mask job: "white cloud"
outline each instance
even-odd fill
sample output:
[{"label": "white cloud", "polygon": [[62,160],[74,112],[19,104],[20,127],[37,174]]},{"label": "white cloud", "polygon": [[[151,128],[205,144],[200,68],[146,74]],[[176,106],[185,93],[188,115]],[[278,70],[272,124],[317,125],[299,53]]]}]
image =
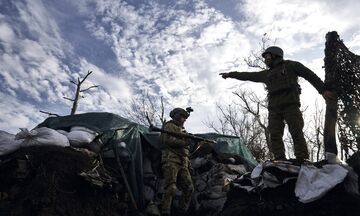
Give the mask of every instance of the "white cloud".
[{"label": "white cloud", "polygon": [[[81,87],[81,89],[86,89],[90,87],[95,85],[99,85],[99,87],[91,89],[81,94],[85,98],[80,98],[77,113],[81,113],[94,111],[99,112],[110,112],[114,113],[121,114],[123,108],[125,104],[129,102],[132,96],[131,88],[129,86],[123,79],[115,75],[107,74],[105,71],[90,63],[85,59],[81,59],[80,64],[79,73],[73,74],[74,78],[73,80],[76,81],[79,76],[82,81],[88,70],[93,71],[84,82]],[[67,97],[74,98],[74,91],[68,93]],[[68,101],[66,106],[70,107],[72,106],[72,102]]]},{"label": "white cloud", "polygon": [[37,38],[39,43],[44,47],[45,47],[55,55],[60,56],[64,56],[64,48],[68,49],[72,48],[66,44],[63,40],[61,36],[60,31],[56,23],[56,21],[51,18],[51,15],[42,2],[29,0],[24,3],[16,2],[15,4],[19,12],[20,17],[19,18],[28,28],[29,32],[32,36]]},{"label": "white cloud", "polygon": [[[15,19],[16,21],[10,22],[11,19],[4,20],[1,25],[3,30],[6,31],[8,36],[0,38],[1,42],[6,44],[5,49],[5,53],[0,56],[0,76],[6,81],[2,85],[6,86],[6,91],[14,95],[14,92],[20,92],[26,95],[31,100],[35,100],[39,102],[62,102],[62,96],[69,90],[63,83],[69,81],[69,72],[67,66],[63,65],[62,60],[58,58],[64,55],[64,50],[68,50],[68,45],[62,40],[56,23],[52,20],[50,15],[40,2],[29,1],[25,3],[18,2],[14,4],[19,12],[20,16]],[[37,39],[30,39],[20,30],[25,23],[30,36]],[[13,34],[15,30],[18,34]]]},{"label": "white cloud", "polygon": [[[224,93],[227,86],[217,73],[232,69],[239,65],[239,60],[249,52],[250,48],[248,41],[242,33],[236,29],[236,25],[222,14],[201,2],[195,3],[194,11],[177,10],[166,8],[159,4],[151,2],[145,7],[135,8],[123,2],[105,1],[96,2],[97,6],[96,15],[104,17],[100,21],[91,17],[92,22],[88,23],[88,27],[97,37],[111,41],[114,52],[117,56],[119,64],[126,69],[119,74],[126,74],[124,79],[134,84],[131,88],[146,90],[162,95],[172,106],[186,106],[206,101],[210,104],[214,104],[217,99],[222,97],[219,93]],[[106,30],[102,28],[104,24],[112,27]]]},{"label": "white cloud", "polygon": [[11,133],[15,133],[19,132],[19,128],[27,128],[31,129],[44,120],[44,115],[40,113],[36,107],[31,104],[20,101],[15,98],[5,94],[0,93],[0,109],[2,113],[0,117],[0,129]]},{"label": "white cloud", "polygon": [[282,0],[272,1],[263,1],[247,1],[238,5],[239,13],[243,13],[246,17],[246,21],[241,24],[247,32],[260,38],[263,33],[271,33],[272,37],[278,39],[277,44],[284,47],[288,53],[292,54],[302,49],[307,49],[313,47],[323,46],[325,39],[325,34],[330,31],[334,30],[338,31],[340,35],[345,34],[350,30],[357,27],[358,16],[350,16],[357,13],[356,5],[360,4],[356,1],[328,1],[312,1],[308,0],[304,1],[286,1]]},{"label": "white cloud", "polygon": [[[107,93],[111,95],[111,97],[117,100],[127,100],[131,98],[132,94],[130,86],[128,85],[126,81],[117,75],[114,75],[108,74],[103,70],[92,64],[88,62],[84,59],[82,59],[81,62],[81,71],[93,71],[93,73],[88,77],[87,81],[89,81],[88,85],[87,86],[96,85],[100,85],[101,89],[104,89]],[[86,88],[86,84],[85,82],[84,85],[84,89]]]},{"label": "white cloud", "polygon": [[0,19],[0,40],[2,44],[7,45],[6,43],[11,43],[15,35],[13,31],[9,25],[7,23],[3,22]]},{"label": "white cloud", "polygon": [[354,53],[359,54],[360,52],[360,31],[359,31],[355,33],[354,33],[351,38],[349,42],[347,43],[346,44],[350,50],[351,51]]}]

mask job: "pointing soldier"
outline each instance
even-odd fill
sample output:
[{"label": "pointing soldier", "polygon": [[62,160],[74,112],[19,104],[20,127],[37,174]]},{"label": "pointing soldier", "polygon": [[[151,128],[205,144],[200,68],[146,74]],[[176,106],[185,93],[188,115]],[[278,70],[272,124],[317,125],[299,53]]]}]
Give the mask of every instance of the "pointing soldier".
[{"label": "pointing soldier", "polygon": [[[162,215],[170,215],[171,211],[172,199],[175,196],[177,185],[182,192],[182,196],[179,205],[179,209],[185,213],[191,199],[191,195],[194,189],[191,176],[189,170],[189,142],[184,138],[176,137],[166,133],[161,133],[160,137],[160,141],[164,147],[162,151],[162,156],[161,160],[162,164],[162,170],[165,182],[165,191],[162,200],[161,209]],[[191,110],[186,111],[181,108],[175,108],[170,113],[171,120],[167,122],[163,125],[163,130],[178,133],[186,133],[184,126],[185,121],[189,117]]]},{"label": "pointing soldier", "polygon": [[286,159],[284,144],[282,138],[285,125],[284,120],[288,125],[289,131],[292,137],[294,145],[294,152],[297,160],[309,159],[309,155],[303,132],[304,121],[300,109],[300,87],[298,83],[298,77],[302,77],[312,84],[316,89],[326,100],[331,99],[334,97],[333,93],[325,89],[323,81],[312,71],[297,61],[285,60],[283,58],[283,51],[280,47],[272,46],[266,49],[262,54],[262,56],[268,69],[258,72],[238,72],[220,73],[223,79],[234,78],[240,80],[245,80],[264,83],[268,92],[269,130],[270,130],[271,150],[276,160],[281,160]]}]

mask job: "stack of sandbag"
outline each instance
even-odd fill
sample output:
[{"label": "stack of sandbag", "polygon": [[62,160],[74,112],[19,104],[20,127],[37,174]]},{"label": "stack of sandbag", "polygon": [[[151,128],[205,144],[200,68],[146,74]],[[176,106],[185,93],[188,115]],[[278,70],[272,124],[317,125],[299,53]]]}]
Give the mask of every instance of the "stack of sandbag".
[{"label": "stack of sandbag", "polygon": [[24,147],[39,146],[57,146],[66,147],[70,145],[68,138],[64,135],[55,130],[50,128],[42,127],[40,128],[36,128],[30,131],[25,128],[20,128],[20,132],[15,135],[8,133],[4,131],[0,131],[0,156],[6,155],[12,153],[17,150]]},{"label": "stack of sandbag", "polygon": [[145,209],[145,213],[149,215],[160,216],[160,206],[162,195],[164,192],[163,186],[164,182],[162,178],[161,167],[161,151],[150,144],[146,143],[145,145],[142,145],[143,157],[143,172],[144,190],[143,195],[144,193]]},{"label": "stack of sandbag", "polygon": [[160,211],[159,208],[161,201],[161,194],[163,194],[163,190],[164,188],[160,185],[164,183],[163,182],[156,174],[153,170],[152,165],[153,165],[149,157],[145,155],[143,159],[144,182],[144,197],[145,201],[147,208],[146,206],[145,212],[149,215],[160,215]]},{"label": "stack of sandbag", "polygon": [[79,126],[73,126],[72,128],[71,126],[70,132],[63,131],[59,130],[58,131],[63,134],[67,137],[69,141],[71,146],[76,147],[85,147],[94,140],[97,135],[97,133],[85,127]]},{"label": "stack of sandbag", "polygon": [[[246,163],[245,159],[238,155],[230,154],[224,154],[216,153],[209,145],[209,149],[201,149],[192,155],[190,162],[191,166],[190,171],[193,180],[194,190],[188,213],[188,215],[194,215],[198,214],[209,215],[218,215],[222,209],[227,197],[226,196],[231,181],[236,178],[251,170],[254,166]],[[161,208],[161,200],[163,196],[165,183],[164,180],[159,172],[161,169],[161,164],[158,160],[161,156],[158,151],[150,150],[148,146],[144,146],[143,168],[144,174],[144,195],[145,201],[148,207],[146,211],[148,215],[159,215],[159,208]],[[175,213],[182,194],[180,190],[177,190],[173,200],[173,209]]]},{"label": "stack of sandbag", "polygon": [[194,186],[193,201],[195,212],[199,213],[203,213],[207,215],[218,215],[222,209],[227,197],[226,196],[229,182],[230,182],[237,177],[243,175],[246,171],[246,167],[239,161],[229,155],[221,160],[215,155],[211,153],[201,157],[197,157],[191,160],[191,164],[193,171],[192,175]]},{"label": "stack of sandbag", "polygon": [[[15,135],[8,133],[4,131],[0,131],[0,156],[3,155],[9,154],[23,147],[40,146],[56,146],[67,147],[69,146],[81,148],[87,148],[97,153],[101,150],[102,143],[97,143],[93,142],[98,134],[94,131],[82,126],[75,126],[71,127],[70,131],[59,130],[55,130],[50,128],[45,127],[35,128],[29,131],[27,128],[20,128],[20,132]],[[101,142],[100,138],[98,141]]]},{"label": "stack of sandbag", "polygon": [[36,128],[30,131],[28,129],[24,128],[20,128],[20,132],[16,134],[15,139],[18,140],[22,140],[21,147],[39,146],[52,145],[65,147],[70,145],[68,138],[64,135],[53,129],[45,127],[39,127],[41,128]]},{"label": "stack of sandbag", "polygon": [[95,143],[94,141],[97,136],[99,136],[97,132],[85,127],[81,126],[75,126],[71,127],[70,131],[58,130],[57,131],[62,134],[66,136],[69,141],[70,145],[73,147],[82,148],[86,148],[98,154],[101,150],[102,144],[100,139],[97,139]]}]

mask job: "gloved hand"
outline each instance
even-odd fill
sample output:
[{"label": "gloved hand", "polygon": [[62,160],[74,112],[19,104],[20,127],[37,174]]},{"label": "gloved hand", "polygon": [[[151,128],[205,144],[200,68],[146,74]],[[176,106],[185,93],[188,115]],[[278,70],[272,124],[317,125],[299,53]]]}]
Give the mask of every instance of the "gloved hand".
[{"label": "gloved hand", "polygon": [[323,92],[322,95],[323,96],[325,100],[335,100],[337,97],[335,92],[326,90],[326,91]]},{"label": "gloved hand", "polygon": [[219,73],[220,77],[221,75],[223,79],[229,78],[230,76],[230,72],[226,73]]}]

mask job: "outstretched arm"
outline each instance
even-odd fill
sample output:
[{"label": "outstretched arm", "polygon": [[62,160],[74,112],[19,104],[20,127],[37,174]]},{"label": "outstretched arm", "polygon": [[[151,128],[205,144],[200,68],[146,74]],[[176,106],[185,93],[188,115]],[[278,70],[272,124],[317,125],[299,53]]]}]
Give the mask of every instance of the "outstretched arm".
[{"label": "outstretched arm", "polygon": [[226,73],[219,73],[220,77],[221,75],[223,79],[232,78],[245,81],[261,82],[265,82],[266,80],[267,74],[266,76],[267,72],[265,69],[265,71],[255,72],[240,72],[234,71]]}]

